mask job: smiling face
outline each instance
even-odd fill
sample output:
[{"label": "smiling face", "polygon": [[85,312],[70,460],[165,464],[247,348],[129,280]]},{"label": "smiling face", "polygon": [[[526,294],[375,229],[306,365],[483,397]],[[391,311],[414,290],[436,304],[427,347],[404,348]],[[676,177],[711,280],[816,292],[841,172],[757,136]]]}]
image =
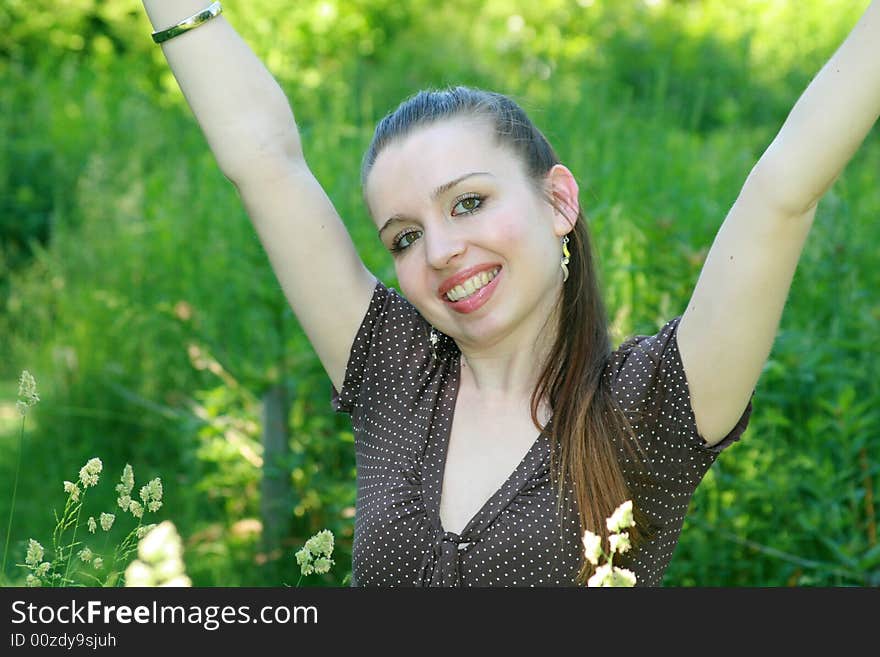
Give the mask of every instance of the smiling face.
[{"label": "smiling face", "polygon": [[[383,246],[392,252],[401,291],[429,322],[456,340],[460,347],[475,349],[506,341],[523,348],[527,339],[534,338],[555,307],[562,283],[560,238],[572,230],[574,218],[566,219],[532,188],[517,157],[496,143],[486,120],[455,118],[420,127],[403,139],[388,145],[378,156],[365,184],[365,196]],[[453,303],[444,293],[459,274],[472,275],[472,269],[499,272],[490,284],[470,297]],[[577,209],[577,186],[566,167],[556,165],[546,180],[549,190]]]}]

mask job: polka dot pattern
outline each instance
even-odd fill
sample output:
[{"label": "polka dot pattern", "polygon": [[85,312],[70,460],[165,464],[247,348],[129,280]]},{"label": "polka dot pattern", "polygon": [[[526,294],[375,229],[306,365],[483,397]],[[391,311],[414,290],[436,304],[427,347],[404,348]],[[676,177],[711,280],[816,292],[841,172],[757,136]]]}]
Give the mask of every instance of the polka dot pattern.
[{"label": "polka dot pattern", "polygon": [[[546,428],[505,482],[458,534],[444,530],[439,518],[439,502],[460,374],[460,352],[452,339],[442,334],[433,359],[429,324],[405,298],[379,281],[352,347],[341,392],[333,388],[332,409],[349,414],[355,438],[357,485],[352,586],[574,586],[583,550],[576,506],[570,487],[563,501],[562,517],[557,516],[557,493],[550,474],[550,444]],[[615,564],[632,569],[640,586],[659,586],[674,550],[693,492],[720,452],[739,438],[747,426],[752,406],[751,399],[737,424],[721,443],[709,448],[697,432],[675,334],[680,316],[667,322],[656,335],[632,337],[611,354],[605,372],[613,394],[646,450],[647,463],[637,471],[620,448],[620,463],[636,504],[646,512],[656,535],[637,549],[616,557]]]}]

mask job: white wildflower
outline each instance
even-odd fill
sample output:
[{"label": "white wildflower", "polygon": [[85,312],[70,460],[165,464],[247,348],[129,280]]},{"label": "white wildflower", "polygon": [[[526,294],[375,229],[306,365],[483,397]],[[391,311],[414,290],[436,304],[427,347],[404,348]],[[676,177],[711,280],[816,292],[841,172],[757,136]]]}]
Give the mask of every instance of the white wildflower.
[{"label": "white wildflower", "polygon": [[614,554],[627,552],[632,548],[629,533],[618,531],[623,528],[634,526],[632,500],[627,500],[618,507],[606,521],[607,527],[611,533],[608,538],[609,546],[609,554],[605,555],[608,562],[598,566],[601,538],[590,532],[586,532],[583,538],[587,560],[596,567],[594,573],[587,582],[587,587],[633,587],[636,583],[636,577],[633,572],[624,568],[613,567],[611,562]]},{"label": "white wildflower", "polygon": [[302,567],[306,566],[311,560],[311,554],[307,548],[305,546],[296,552],[295,557],[298,564]]},{"label": "white wildflower", "polygon": [[627,551],[631,548],[631,544],[628,533],[624,532],[617,534],[611,534],[609,537],[610,550],[612,554],[617,553],[623,553]]},{"label": "white wildflower", "polygon": [[17,401],[16,406],[21,416],[24,417],[27,413],[28,408],[40,401],[38,394],[37,394],[35,381],[32,375],[25,369],[20,376],[18,396],[21,398]]},{"label": "white wildflower", "polygon": [[595,573],[588,582],[588,587],[634,587],[636,582],[636,575],[631,571],[623,568],[613,567],[609,564],[604,564],[597,568]]},{"label": "white wildflower", "polygon": [[163,497],[164,492],[162,483],[160,478],[157,477],[150,481],[148,485],[150,489],[151,495],[154,502],[161,502]]},{"label": "white wildflower", "polygon": [[617,587],[634,587],[636,583],[636,576],[632,571],[622,568],[614,567],[610,576],[607,580],[606,586]]},{"label": "white wildflower", "polygon": [[607,563],[597,567],[595,573],[588,581],[587,586],[590,587],[604,587],[611,571],[611,565]]},{"label": "white wildflower", "polygon": [[140,497],[146,507],[152,512],[157,511],[162,505],[161,501],[163,493],[163,488],[160,478],[155,478],[140,489]]},{"label": "white wildflower", "polygon": [[601,543],[601,537],[587,530],[586,530],[582,539],[584,545],[586,558],[592,565],[598,565],[598,560],[602,554]]},{"label": "white wildflower", "polygon": [[316,573],[321,574],[327,573],[334,561],[325,557],[321,557],[316,559],[314,563],[314,569]]},{"label": "white wildflower", "polygon": [[92,564],[95,569],[98,570],[102,569],[103,565],[103,560],[101,557],[97,557],[93,560]]},{"label": "white wildflower", "polygon": [[153,568],[154,575],[158,581],[163,582],[171,580],[185,573],[183,561],[176,555],[155,564]]},{"label": "white wildflower", "polygon": [[100,516],[100,525],[104,531],[109,531],[113,525],[116,515],[102,512]]},{"label": "white wildflower", "polygon": [[87,547],[81,550],[78,554],[79,558],[84,562],[89,562],[93,559],[93,554],[91,550]]},{"label": "white wildflower", "polygon": [[624,528],[631,527],[634,525],[632,510],[633,505],[631,500],[627,500],[618,507],[606,522],[609,532],[617,532]]},{"label": "white wildflower", "polygon": [[33,539],[29,539],[26,557],[25,561],[28,566],[35,567],[42,561],[44,553],[44,549],[41,544]]},{"label": "white wildflower", "polygon": [[39,400],[36,390],[35,378],[27,370],[23,370],[19,382],[20,386],[18,396],[27,400],[34,399]]},{"label": "white wildflower", "polygon": [[133,488],[134,484],[133,470],[130,464],[126,464],[123,470],[120,482],[114,489],[119,493],[121,497],[129,496]]},{"label": "white wildflower", "polygon": [[95,533],[97,526],[97,524],[94,518],[95,517],[90,516],[87,521],[88,529],[90,533]]},{"label": "white wildflower", "polygon": [[39,577],[45,576],[48,572],[51,566],[50,562],[41,562],[34,570],[34,574]]},{"label": "white wildflower", "polygon": [[126,572],[126,586],[191,586],[191,582],[185,573],[182,555],[182,541],[171,521],[164,521],[158,525],[154,525],[138,545],[138,559],[132,562]]},{"label": "white wildflower", "polygon": [[304,547],[295,553],[295,558],[301,570],[301,574],[305,576],[313,573],[315,569],[312,562],[314,557],[307,547]]},{"label": "white wildflower", "polygon": [[154,528],[140,543],[138,551],[139,557],[144,561],[152,563],[159,563],[171,560],[178,556],[182,551],[182,542],[173,525],[170,521],[164,521]]},{"label": "white wildflower", "polygon": [[135,518],[143,518],[143,508],[141,504],[135,500],[131,500],[130,503],[129,509],[132,514]]},{"label": "white wildflower", "polygon": [[85,488],[97,485],[99,479],[99,475],[103,468],[101,460],[98,458],[91,458],[81,470],[79,474],[80,480]]},{"label": "white wildflower", "polygon": [[308,575],[316,572],[320,574],[327,573],[334,562],[330,557],[334,546],[334,538],[331,531],[324,529],[307,540],[303,548],[296,552],[295,557],[303,575]]},{"label": "white wildflower", "polygon": [[130,497],[126,494],[121,496],[117,501],[118,505],[124,510],[122,511],[128,511],[130,507],[132,501]]},{"label": "white wildflower", "polygon": [[326,529],[319,532],[306,541],[305,547],[314,557],[323,554],[329,557],[332,552],[334,543],[333,538],[333,533]]},{"label": "white wildflower", "polygon": [[134,560],[129,565],[125,572],[125,587],[148,587],[155,586],[152,570],[149,566],[138,560]]},{"label": "white wildflower", "polygon": [[63,481],[64,488],[64,492],[69,494],[74,502],[79,501],[80,490],[78,486],[74,483],[69,481]]},{"label": "white wildflower", "polygon": [[41,580],[32,574],[28,574],[26,578],[26,587],[41,587],[42,585]]}]

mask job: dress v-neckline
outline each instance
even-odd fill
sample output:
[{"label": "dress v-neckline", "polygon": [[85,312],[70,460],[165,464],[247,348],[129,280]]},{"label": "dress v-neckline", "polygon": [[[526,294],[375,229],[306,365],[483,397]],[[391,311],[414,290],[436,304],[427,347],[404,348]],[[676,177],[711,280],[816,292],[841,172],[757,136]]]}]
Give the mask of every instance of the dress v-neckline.
[{"label": "dress v-neckline", "polygon": [[[423,494],[431,523],[438,531],[447,533],[440,518],[440,507],[443,483],[451,439],[451,433],[461,385],[461,353],[459,350],[453,360],[453,367],[443,387],[442,396],[448,400],[451,410],[441,429],[429,441],[429,447],[425,456],[426,460],[432,462],[437,459],[440,467],[428,468],[423,482]],[[511,473],[500,486],[468,521],[458,536],[465,540],[474,536],[487,527],[495,518],[515,497],[532,474],[538,460],[533,458],[535,454],[541,447],[548,429],[552,420],[552,416],[544,429],[537,436],[526,453]],[[436,428],[436,422],[441,418],[436,411],[431,424]],[[528,469],[529,464],[533,464],[533,470]]]}]

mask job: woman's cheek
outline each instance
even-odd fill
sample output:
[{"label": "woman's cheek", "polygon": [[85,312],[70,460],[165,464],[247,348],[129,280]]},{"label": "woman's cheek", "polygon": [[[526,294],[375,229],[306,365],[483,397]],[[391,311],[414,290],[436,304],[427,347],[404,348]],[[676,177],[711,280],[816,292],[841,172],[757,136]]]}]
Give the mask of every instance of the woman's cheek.
[{"label": "woman's cheek", "polygon": [[[420,292],[420,278],[424,276],[424,271],[418,272],[412,262],[398,263],[396,269],[397,277],[401,291],[404,297],[409,300],[414,300],[418,298],[420,294],[426,294],[427,284],[425,283],[421,285],[422,288]],[[415,259],[410,258],[411,261]]]},{"label": "woman's cheek", "polygon": [[492,222],[493,233],[494,241],[500,244],[504,244],[514,247],[526,243],[533,238],[527,221],[517,214],[509,211],[498,216],[496,221]]}]

